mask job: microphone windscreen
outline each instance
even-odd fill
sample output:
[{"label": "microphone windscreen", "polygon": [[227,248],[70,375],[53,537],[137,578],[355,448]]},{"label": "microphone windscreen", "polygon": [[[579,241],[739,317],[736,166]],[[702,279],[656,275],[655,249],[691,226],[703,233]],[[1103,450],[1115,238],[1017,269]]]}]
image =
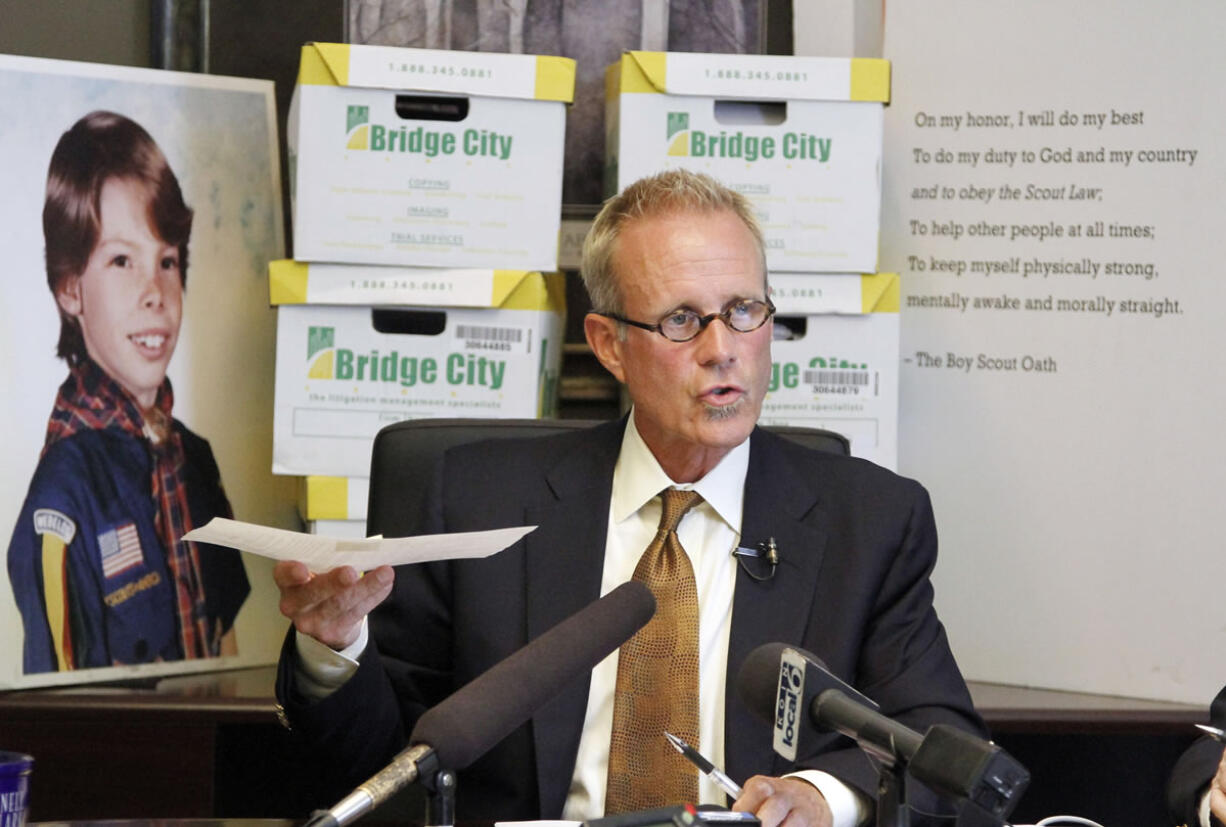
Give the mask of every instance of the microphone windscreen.
[{"label": "microphone windscreen", "polygon": [[760,645],[752,650],[742,663],[737,675],[736,687],[738,695],[744,704],[761,719],[772,724],[775,720],[778,694],[781,657],[784,649],[789,648],[785,643],[773,642]]},{"label": "microphone windscreen", "polygon": [[655,601],[649,589],[638,581],[628,581],[565,620],[482,674],[419,717],[409,742],[430,744],[438,755],[441,768],[459,770],[466,768],[527,720],[539,708],[555,697],[569,682],[592,669],[648,622],[655,612]]}]

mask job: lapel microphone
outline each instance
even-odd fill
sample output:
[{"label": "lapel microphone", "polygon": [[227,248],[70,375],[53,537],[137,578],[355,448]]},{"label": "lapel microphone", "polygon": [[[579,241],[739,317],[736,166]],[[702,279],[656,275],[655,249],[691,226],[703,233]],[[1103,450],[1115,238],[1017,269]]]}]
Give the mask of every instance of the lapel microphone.
[{"label": "lapel microphone", "polygon": [[767,581],[773,578],[780,558],[775,539],[772,535],[767,541],[757,543],[753,548],[741,546],[735,547],[731,554],[737,558],[738,563],[748,576],[759,582]]}]

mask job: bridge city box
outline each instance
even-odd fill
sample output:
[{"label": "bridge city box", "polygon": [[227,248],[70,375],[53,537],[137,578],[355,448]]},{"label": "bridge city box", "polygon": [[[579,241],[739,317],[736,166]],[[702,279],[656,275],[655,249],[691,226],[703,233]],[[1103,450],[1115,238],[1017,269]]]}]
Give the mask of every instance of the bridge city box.
[{"label": "bridge city box", "polygon": [[565,286],[561,274],[526,271],[448,271],[435,269],[312,264],[279,260],[270,264],[270,299],[278,310],[274,404],[273,473],[367,478],[373,437],[383,425],[404,419],[428,417],[547,417],[555,414],[565,317]]},{"label": "bridge city box", "polygon": [[751,199],[766,237],[770,272],[872,273],[877,267],[884,104],[889,98],[889,62],[882,60],[629,51],[606,71],[606,196],[645,175],[677,167],[708,173]]},{"label": "bridge city box", "polygon": [[298,514],[303,519],[308,533],[349,538],[364,538],[369,494],[369,477],[309,475],[299,478]]},{"label": "bridge city box", "polygon": [[870,275],[771,274],[772,298],[778,308],[772,352],[772,372],[759,421],[763,424],[820,427],[838,432],[850,438],[852,454],[892,469],[897,467],[899,360],[899,276],[890,272]]},{"label": "bridge city box", "polygon": [[575,61],[558,57],[315,43],[304,45],[287,127],[294,234],[293,258],[302,261],[466,268],[508,268],[555,271],[560,221],[565,107],[573,95]]},{"label": "bridge city box", "polygon": [[339,521],[360,520],[364,524],[367,514],[369,491],[369,477],[364,474],[355,477],[316,475],[308,475],[300,478],[297,505],[300,518],[307,521]]}]

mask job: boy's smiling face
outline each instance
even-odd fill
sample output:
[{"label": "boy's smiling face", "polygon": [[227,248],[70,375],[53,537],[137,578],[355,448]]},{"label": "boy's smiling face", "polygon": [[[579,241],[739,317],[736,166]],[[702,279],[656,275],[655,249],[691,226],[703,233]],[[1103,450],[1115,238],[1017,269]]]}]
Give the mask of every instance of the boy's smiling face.
[{"label": "boy's smiling face", "polygon": [[149,195],[144,184],[130,178],[111,178],[104,183],[99,201],[99,238],[80,277],[68,280],[56,297],[63,310],[78,320],[89,356],[138,401],[144,411],[152,407],[176,346],[182,314],[183,283],[178,247],[160,240],[149,219]]}]

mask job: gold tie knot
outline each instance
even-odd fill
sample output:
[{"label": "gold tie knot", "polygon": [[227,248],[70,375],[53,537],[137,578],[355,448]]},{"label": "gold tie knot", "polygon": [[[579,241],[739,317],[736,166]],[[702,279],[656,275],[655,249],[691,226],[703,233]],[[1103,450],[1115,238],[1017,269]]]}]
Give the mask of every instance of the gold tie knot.
[{"label": "gold tie knot", "polygon": [[680,521],[689,510],[702,500],[701,494],[694,490],[686,490],[670,487],[661,492],[663,507],[659,529],[660,531],[669,532],[676,531]]}]

